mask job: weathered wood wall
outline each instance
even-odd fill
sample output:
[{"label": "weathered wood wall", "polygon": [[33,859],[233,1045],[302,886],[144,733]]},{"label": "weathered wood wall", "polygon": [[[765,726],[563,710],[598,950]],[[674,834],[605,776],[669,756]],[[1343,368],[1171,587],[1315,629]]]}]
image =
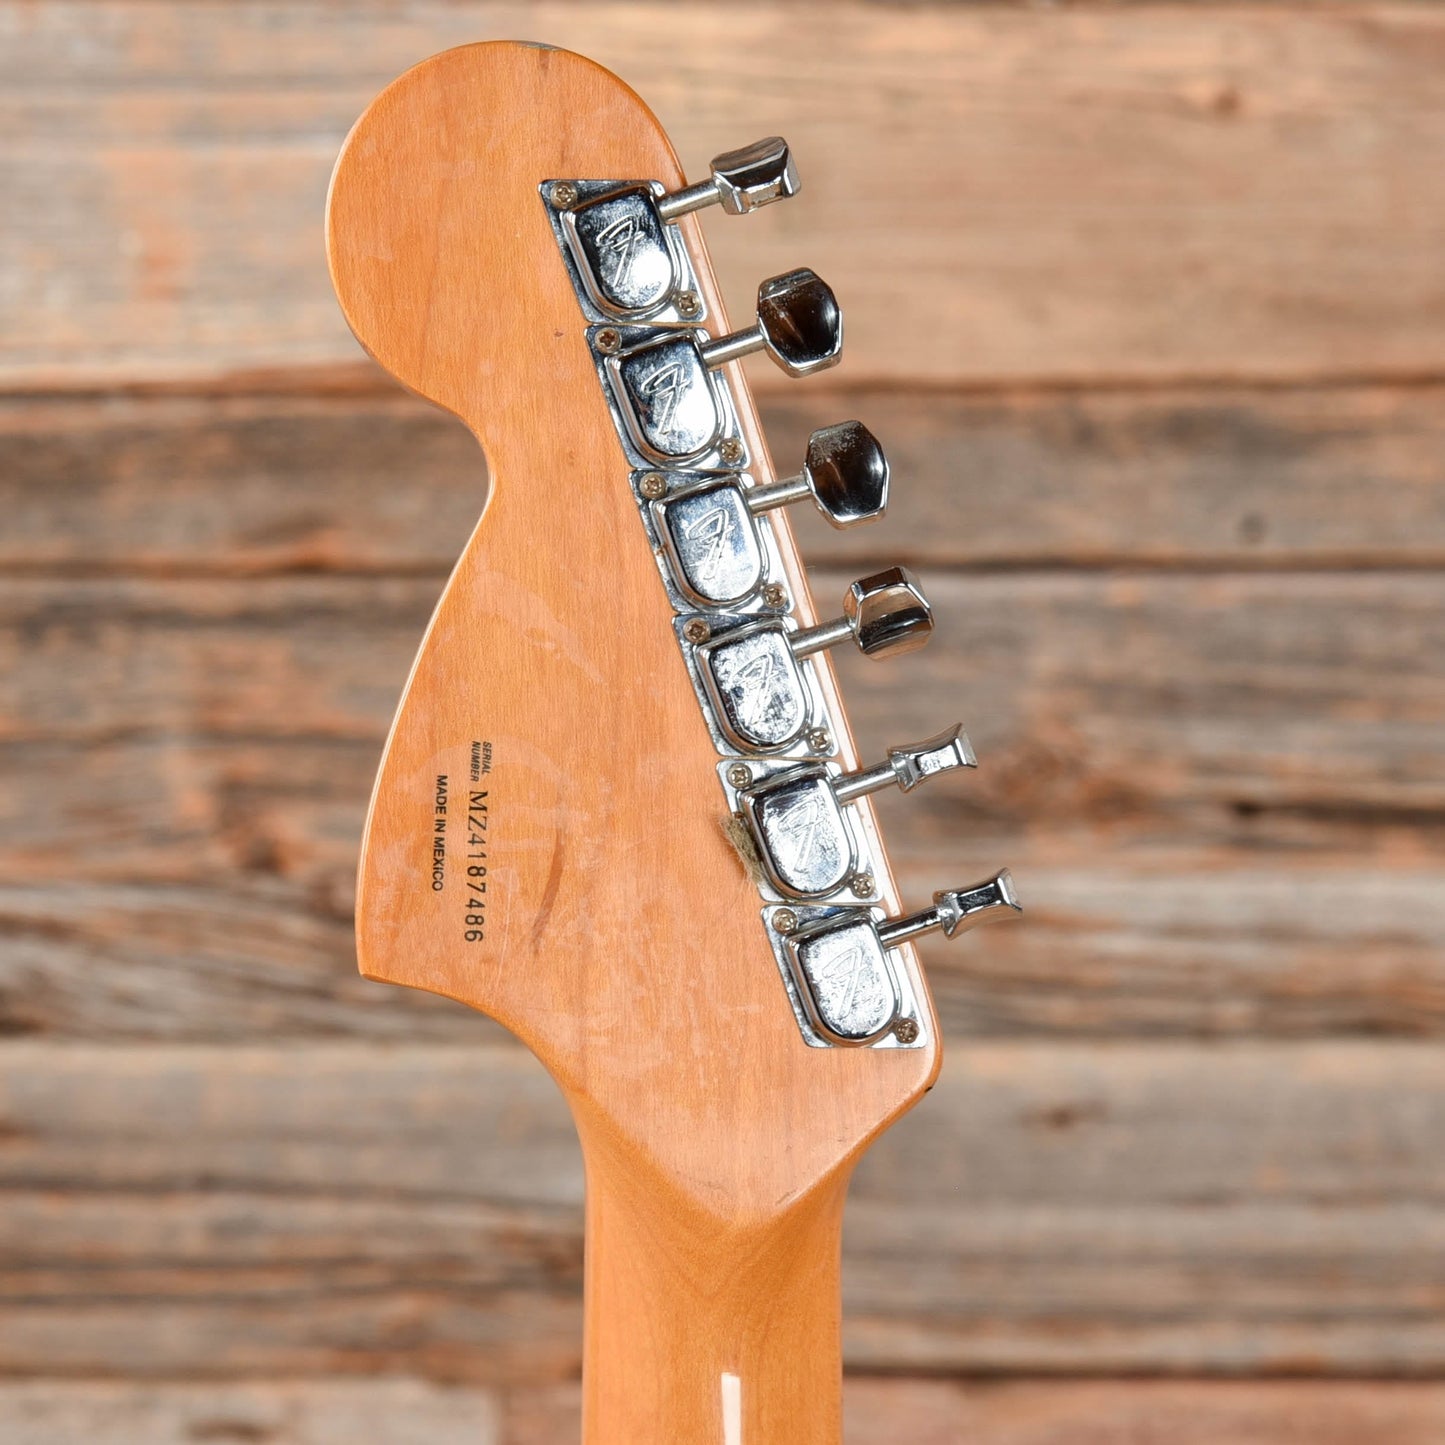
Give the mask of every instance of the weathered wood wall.
[{"label": "weathered wood wall", "polygon": [[325,277],[318,233],[326,176],[344,130],[375,91],[414,59],[466,39],[525,34],[594,53],[650,97],[689,162],[771,129],[790,135],[806,172],[800,201],[708,230],[739,310],[759,275],[806,261],[832,279],[849,310],[850,356],[832,380],[793,386],[757,373],[780,456],[823,421],[861,415],[888,444],[898,477],[891,519],[856,535],[804,528],[820,596],[876,561],[915,561],[940,603],[941,636],[900,675],[847,666],[844,687],[867,748],[962,717],[983,756],[978,779],[884,808],[890,844],[911,895],[1006,860],[1027,892],[1028,922],[925,954],[954,1045],[942,1084],[861,1169],[846,1229],[850,1440],[985,1445],[1346,1445],[1445,1439],[1445,584],[1445,22],[1434,5],[1198,3],[1032,7],[862,3],[227,4],[0,0],[0,1146],[0,1438],[21,1442],[426,1441],[550,1445],[575,1435],[581,1180],[568,1122],[546,1077],[486,1021],[437,1000],[361,984],[350,959],[351,871],[374,760],[421,626],[486,487],[469,439],[377,378],[343,329]]}]

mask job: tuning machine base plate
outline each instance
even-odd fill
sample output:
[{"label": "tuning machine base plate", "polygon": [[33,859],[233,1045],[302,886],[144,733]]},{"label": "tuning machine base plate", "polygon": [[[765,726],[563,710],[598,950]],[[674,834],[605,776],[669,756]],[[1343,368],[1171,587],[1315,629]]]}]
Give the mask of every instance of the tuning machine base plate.
[{"label": "tuning machine base plate", "polygon": [[[585,316],[589,321],[696,325],[706,319],[706,309],[692,265],[675,224],[654,225],[644,196],[661,197],[666,192],[659,182],[559,178],[541,182],[539,193]],[[572,198],[565,207],[556,203],[569,194]]]},{"label": "tuning machine base plate", "polygon": [[[883,909],[790,904],[766,906],[762,911],[763,922],[803,1038],[810,1048],[867,1047],[878,1049],[921,1048],[930,1042],[926,1026],[927,1013],[921,1007],[911,974],[911,963],[898,948],[883,948],[879,954],[811,960],[799,946],[821,923],[844,924],[852,920],[882,922]],[[853,984],[879,995],[870,1018],[867,1006],[860,1012],[848,995]],[[850,1037],[827,1027],[829,1017],[840,1027],[874,1027],[862,1037]],[[786,932],[778,929],[780,918],[793,924]],[[873,928],[865,926],[859,933],[873,934]]]}]

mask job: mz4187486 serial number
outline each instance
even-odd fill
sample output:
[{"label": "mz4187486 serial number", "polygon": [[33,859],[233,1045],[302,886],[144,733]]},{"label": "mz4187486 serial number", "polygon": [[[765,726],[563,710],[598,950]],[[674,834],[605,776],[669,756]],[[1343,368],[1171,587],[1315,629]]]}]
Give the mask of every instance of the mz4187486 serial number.
[{"label": "mz4187486 serial number", "polygon": [[465,926],[464,939],[469,942],[481,942],[485,939],[488,862],[488,792],[472,790],[469,794],[467,818],[467,850],[465,856],[465,886],[467,894],[464,918]]}]

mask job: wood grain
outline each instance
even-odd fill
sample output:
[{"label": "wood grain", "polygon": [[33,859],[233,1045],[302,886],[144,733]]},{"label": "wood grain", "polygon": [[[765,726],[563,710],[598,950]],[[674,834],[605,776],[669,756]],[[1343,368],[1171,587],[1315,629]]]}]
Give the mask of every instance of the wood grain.
[{"label": "wood grain", "polygon": [[794,390],[756,369],[773,453],[790,463],[811,427],[856,414],[881,436],[896,469],[888,521],[845,534],[799,519],[820,599],[877,562],[914,561],[940,604],[934,653],[844,678],[865,751],[960,715],[980,743],[978,778],[888,805],[884,830],[907,898],[1008,861],[1030,907],[1026,927],[923,950],[952,1052],[941,1084],[865,1171],[846,1229],[850,1362],[893,1374],[848,1381],[848,1439],[921,1445],[1431,1445],[1444,1436],[1439,1038],[1445,1011],[1442,785],[1442,150],[1441,11],[1391,3],[1002,7],[704,3],[306,5],[15,1],[0,10],[0,731],[0,1374],[51,1377],[0,1382],[0,1438],[22,1445],[403,1440],[539,1445],[577,1441],[581,1187],[576,1140],[552,1085],[484,1019],[429,996],[357,980],[349,941],[355,850],[380,739],[422,623],[482,504],[485,470],[465,429],[380,384],[343,329],[317,238],[325,180],[344,131],[379,87],[431,50],[491,33],[541,34],[609,59],[657,106],[693,173],[720,148],[781,127],[801,154],[805,194],[745,222],[705,222],[735,315],[761,275],[808,262],[836,284],[849,318],[845,367]]},{"label": "wood grain", "polygon": [[[888,516],[875,526],[839,531],[794,508],[802,546],[811,565],[870,565],[882,558],[928,567],[1133,565],[1314,568],[1436,566],[1445,558],[1445,390],[1439,387],[1185,388],[974,393],[829,386],[817,380],[798,390],[766,397],[762,417],[774,451],[790,465],[802,455],[810,429],[844,417],[862,417],[885,443],[896,477]],[[311,395],[299,374],[285,391],[247,395],[129,395],[49,400],[0,398],[0,501],[9,522],[0,541],[0,570],[176,574],[318,571],[445,574],[479,515],[487,484],[480,449],[461,425],[384,385],[359,394]]]},{"label": "wood grain", "polygon": [[[788,135],[803,161],[806,191],[773,215],[708,223],[727,293],[741,309],[761,276],[813,263],[851,308],[848,374],[855,380],[1441,374],[1445,311],[1442,274],[1445,102],[1437,82],[1445,20],[1434,7],[1387,4],[1010,8],[936,4],[910,8],[906,23],[886,4],[541,4],[304,6],[113,3],[12,3],[0,11],[0,187],[16,220],[0,239],[0,378],[13,387],[203,375],[356,357],[327,290],[316,232],[330,166],[347,127],[382,84],[429,53],[463,42],[518,34],[581,50],[617,70],[651,100],[694,172],[716,151],[772,130]],[[798,46],[810,54],[807,83],[799,83]]]},{"label": "wood grain", "polygon": [[[1366,1440],[1391,1445],[1434,1445],[1445,1425],[1445,1407],[1438,1384],[1285,1382],[1257,1383],[1115,1380],[1104,1382],[950,1383],[920,1380],[856,1377],[845,1380],[845,1420],[849,1439],[867,1445],[906,1439],[909,1445],[1276,1445],[1280,1442],[1309,1441],[1313,1445],[1359,1445]],[[577,1410],[571,1391],[531,1392],[507,1401],[503,1445],[563,1445],[575,1436]]]},{"label": "wood grain", "polygon": [[[868,752],[960,716],[973,730],[983,759],[977,777],[885,802],[885,834],[909,898],[1006,861],[1027,881],[1030,926],[924,952],[950,1032],[1295,1034],[1356,1029],[1437,1034],[1445,1017],[1445,917],[1439,885],[1442,592],[1433,575],[1092,576],[1086,573],[928,579],[944,622],[930,649],[907,662],[912,687],[899,694],[889,665],[850,667],[844,694]],[[0,648],[7,660],[0,749],[0,858],[8,942],[0,957],[4,1028],[71,1035],[246,1039],[260,1033],[462,1036],[469,1025],[425,1000],[380,1000],[351,978],[352,873],[367,789],[389,711],[433,598],[431,578],[300,577],[219,579],[13,579],[0,587]],[[840,589],[843,573],[820,578],[820,595]]]},{"label": "wood grain", "polygon": [[[386,1371],[518,1385],[567,1377],[579,1364],[581,1163],[562,1099],[534,1061],[515,1046],[122,1049],[10,1043],[0,1105],[0,1272],[7,1322],[0,1349],[4,1373],[265,1376]],[[977,1044],[958,1049],[928,1103],[884,1137],[859,1169],[845,1227],[846,1352],[854,1368],[1005,1372],[1437,1373],[1445,1362],[1441,1163],[1433,1144],[1445,1095],[1445,1067],[1435,1046],[1339,1042],[1291,1045]]]},{"label": "wood grain", "polygon": [[[1356,1445],[1366,1440],[1398,1445],[1434,1445],[1445,1426],[1445,1388],[1417,1383],[1151,1381],[967,1383],[851,1376],[843,1387],[848,1438],[869,1445],[905,1438],[912,1445],[1167,1445],[1262,1445],[1306,1439],[1313,1445]],[[422,1437],[430,1445],[575,1445],[580,1421],[580,1397],[573,1386],[501,1393],[417,1382],[325,1379],[192,1385],[38,1381],[0,1383],[0,1432],[11,1445],[48,1445],[84,1439],[94,1445],[245,1445],[341,1445]]]},{"label": "wood grain", "polygon": [[[961,716],[982,751],[977,777],[940,783],[884,810],[914,832],[960,825],[979,838],[1047,822],[1045,845],[1057,857],[1080,856],[1107,822],[1112,846],[1287,846],[1309,835],[1311,846],[1403,843],[1431,851],[1445,794],[1445,764],[1436,747],[1445,706],[1445,584],[1437,574],[1142,574],[1039,573],[925,577],[941,623],[930,647],[899,664],[840,657],[849,712],[867,749],[936,730],[945,716]],[[216,744],[251,742],[286,750],[335,744],[337,764],[378,741],[435,591],[433,579],[297,577],[253,579],[9,579],[0,584],[0,641],[8,679],[0,736],[17,765],[69,749],[110,742],[133,748],[138,765],[146,744],[191,744],[199,760]],[[34,835],[13,834],[12,876],[36,877],[54,862],[45,840],[63,819],[33,818]],[[118,777],[114,803],[147,816],[159,800]],[[831,570],[814,575],[818,598],[839,597],[851,573]],[[117,849],[144,844],[144,828],[117,831]],[[169,780],[179,800],[194,774],[178,767]]]}]

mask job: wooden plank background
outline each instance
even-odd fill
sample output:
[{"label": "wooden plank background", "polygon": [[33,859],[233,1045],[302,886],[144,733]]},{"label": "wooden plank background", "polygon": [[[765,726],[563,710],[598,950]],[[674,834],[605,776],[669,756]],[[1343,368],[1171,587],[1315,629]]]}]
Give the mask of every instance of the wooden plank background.
[{"label": "wooden plank background", "polygon": [[1008,861],[1026,893],[1027,922],[924,953],[953,1044],[941,1085],[859,1170],[845,1238],[849,1440],[982,1445],[1426,1445],[1445,1437],[1445,13],[1433,5],[1152,3],[1041,7],[836,3],[236,4],[0,0],[0,1349],[0,1438],[26,1445],[434,1441],[548,1445],[576,1438],[581,1177],[568,1121],[546,1076],[489,1023],[439,1000],[362,984],[351,961],[352,865],[378,746],[428,610],[485,494],[479,455],[458,428],[379,379],[344,330],[327,284],[318,233],[327,174],[346,126],[401,68],[448,44],[506,34],[552,40],[612,64],[652,101],[689,164],[759,133],[787,133],[805,171],[803,197],[743,222],[708,222],[724,285],[740,313],[758,276],[806,262],[833,280],[849,313],[848,360],[827,379],[796,385],[756,372],[774,450],[793,456],[812,426],[857,414],[884,438],[898,477],[890,519],[856,534],[802,528],[820,598],[876,563],[907,559],[924,571],[943,621],[933,648],[893,670],[845,665],[843,684],[865,749],[963,718],[981,751],[978,778],[884,805],[884,823],[909,896]]}]

